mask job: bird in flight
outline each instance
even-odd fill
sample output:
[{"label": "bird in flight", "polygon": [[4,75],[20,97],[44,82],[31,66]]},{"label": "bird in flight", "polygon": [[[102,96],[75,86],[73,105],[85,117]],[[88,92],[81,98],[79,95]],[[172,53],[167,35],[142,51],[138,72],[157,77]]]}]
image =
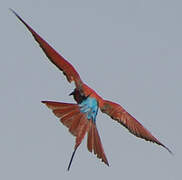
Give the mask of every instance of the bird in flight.
[{"label": "bird in flight", "polygon": [[77,103],[69,103],[49,101],[42,101],[47,107],[51,109],[54,114],[59,118],[61,123],[67,127],[72,135],[76,137],[74,149],[71,159],[68,166],[68,170],[70,169],[73,158],[77,149],[81,143],[85,135],[87,134],[87,145],[88,151],[92,152],[107,165],[109,165],[97,128],[96,123],[96,119],[99,108],[102,113],[106,113],[106,114],[129,130],[129,132],[138,137],[157,144],[163,147],[169,151],[169,153],[172,153],[170,149],[163,144],[156,138],[139,122],[122,107],[118,104],[108,100],[104,99],[96,93],[96,92],[83,82],[80,76],[73,66],[62,56],[57,52],[38,34],[17,14],[14,10],[10,9],[15,15],[26,27],[30,32],[38,43],[50,61],[60,70],[61,70],[66,77],[69,83],[74,82],[75,88],[71,94],[76,102]]}]

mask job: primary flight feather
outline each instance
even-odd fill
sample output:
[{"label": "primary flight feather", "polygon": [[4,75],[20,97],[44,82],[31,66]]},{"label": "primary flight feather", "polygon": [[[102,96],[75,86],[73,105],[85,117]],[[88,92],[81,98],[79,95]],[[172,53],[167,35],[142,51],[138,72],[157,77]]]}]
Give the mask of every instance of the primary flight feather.
[{"label": "primary flight feather", "polygon": [[10,9],[16,16],[27,28],[31,33],[42,49],[51,62],[57,66],[57,68],[61,70],[66,77],[69,82],[75,82],[75,89],[71,94],[77,103],[75,104],[59,102],[47,101],[42,101],[46,106],[52,110],[52,111],[69,130],[70,133],[76,137],[75,147],[69,164],[68,169],[69,170],[75,153],[78,147],[81,143],[85,135],[87,134],[87,147],[90,152],[94,152],[106,165],[109,165],[108,161],[105,154],[101,141],[96,125],[96,118],[99,108],[104,113],[105,113],[128,129],[132,134],[138,137],[157,144],[162,146],[172,153],[170,149],[163,144],[156,138],[140,123],[131,115],[124,109],[118,104],[104,99],[97,94],[94,90],[89,87],[81,80],[80,76],[73,66],[66,60],[57,52],[40,36],[19,16],[14,10]]}]

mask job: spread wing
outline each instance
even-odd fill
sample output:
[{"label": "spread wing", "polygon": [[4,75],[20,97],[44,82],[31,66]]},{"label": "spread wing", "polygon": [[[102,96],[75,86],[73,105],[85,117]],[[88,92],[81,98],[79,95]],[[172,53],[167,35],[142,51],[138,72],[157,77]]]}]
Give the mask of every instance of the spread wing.
[{"label": "spread wing", "polygon": [[146,141],[150,141],[157,144],[162,146],[167,149],[170,153],[172,153],[170,149],[168,148],[163,144],[148,131],[145,127],[132,116],[124,109],[118,104],[114,103],[110,101],[105,100],[103,103],[102,107],[100,107],[102,112],[108,114],[110,117],[118,122],[128,129],[131,133],[140,138],[142,138],[146,140]]},{"label": "spread wing", "polygon": [[79,75],[73,66],[58,53],[40,36],[20,17],[14,10],[10,9],[15,15],[27,28],[30,31],[34,38],[38,43],[44,52],[51,62],[57,66],[64,74],[69,82],[70,82],[74,81],[77,88],[80,89],[81,89],[82,85],[82,81]]}]

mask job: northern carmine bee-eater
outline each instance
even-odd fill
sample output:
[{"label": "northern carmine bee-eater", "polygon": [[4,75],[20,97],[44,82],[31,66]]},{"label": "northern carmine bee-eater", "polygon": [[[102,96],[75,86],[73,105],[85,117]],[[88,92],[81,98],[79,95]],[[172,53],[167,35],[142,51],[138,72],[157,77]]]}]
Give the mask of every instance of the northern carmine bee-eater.
[{"label": "northern carmine bee-eater", "polygon": [[81,143],[86,133],[87,133],[87,147],[90,152],[94,152],[105,164],[109,166],[99,135],[96,125],[96,117],[99,109],[104,113],[105,113],[125,127],[134,135],[138,137],[157,144],[167,149],[171,153],[172,153],[170,149],[163,144],[156,138],[139,122],[123,108],[123,107],[116,103],[106,100],[101,97],[92,89],[81,80],[80,76],[73,66],[66,60],[57,52],[40,36],[19,16],[14,10],[10,9],[16,16],[26,27],[30,32],[38,43],[48,58],[57,68],[61,70],[66,77],[69,83],[74,82],[75,86],[74,90],[71,94],[76,102],[75,104],[71,103],[56,102],[50,101],[42,101],[46,106],[52,110],[52,111],[69,130],[70,133],[76,137],[75,147],[70,161],[68,167],[69,171],[75,152]]}]

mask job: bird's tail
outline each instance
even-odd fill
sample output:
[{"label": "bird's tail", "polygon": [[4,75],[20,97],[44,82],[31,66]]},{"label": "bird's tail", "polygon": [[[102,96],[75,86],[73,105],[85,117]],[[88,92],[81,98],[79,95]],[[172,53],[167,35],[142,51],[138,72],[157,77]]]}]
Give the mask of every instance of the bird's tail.
[{"label": "bird's tail", "polygon": [[84,113],[80,112],[80,108],[78,104],[64,103],[60,102],[46,101],[42,101],[42,103],[46,104],[48,108],[50,108],[52,111],[60,120],[65,126],[69,128],[70,133],[76,136],[76,145],[74,146],[79,146],[85,134],[88,130],[89,126],[89,121],[86,117]]},{"label": "bird's tail", "polygon": [[102,160],[103,162],[109,166],[109,164],[104,151],[101,141],[99,134],[97,130],[96,124],[92,122],[91,121],[90,127],[88,132],[87,143],[87,147],[90,152],[92,152],[93,150],[94,154],[96,154],[98,158]]},{"label": "bird's tail", "polygon": [[109,166],[101,141],[95,122],[90,119],[87,119],[87,118],[86,114],[81,112],[78,104],[74,104],[58,102],[46,101],[42,101],[42,103],[46,104],[48,108],[50,108],[53,112],[60,120],[65,126],[69,128],[70,133],[76,136],[76,141],[74,150],[69,164],[68,169],[69,171],[76,150],[81,143],[86,133],[88,132],[87,147],[90,152],[94,151],[94,154],[96,154],[98,158],[102,159],[103,162]]},{"label": "bird's tail", "polygon": [[71,157],[71,159],[69,163],[68,170],[70,169],[73,158],[78,147],[81,143],[85,135],[88,131],[90,126],[90,120],[87,119],[86,114],[80,112],[80,108],[78,104],[63,103],[59,102],[46,101],[42,101],[42,103],[46,104],[48,108],[50,108],[57,117],[61,119],[60,120],[65,126],[69,128],[70,133],[76,136],[76,141],[73,153]]}]

